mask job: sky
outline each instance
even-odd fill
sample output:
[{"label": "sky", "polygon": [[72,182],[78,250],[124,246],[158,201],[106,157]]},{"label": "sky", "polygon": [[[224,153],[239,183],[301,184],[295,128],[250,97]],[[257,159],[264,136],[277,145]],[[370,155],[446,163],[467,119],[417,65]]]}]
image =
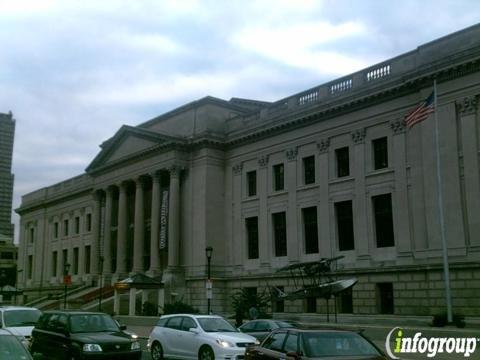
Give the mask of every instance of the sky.
[{"label": "sky", "polygon": [[[81,174],[99,151],[99,145],[114,134],[123,124],[137,125],[184,104],[209,95],[227,100],[234,97],[274,101],[362,69],[414,49],[420,45],[477,23],[480,19],[480,0],[393,1],[389,0],[267,0],[263,1],[233,0],[155,0],[0,0],[0,112],[12,111],[16,124],[12,172],[15,176],[13,208],[20,206],[22,195]],[[18,225],[18,216],[13,214],[13,222]]]}]

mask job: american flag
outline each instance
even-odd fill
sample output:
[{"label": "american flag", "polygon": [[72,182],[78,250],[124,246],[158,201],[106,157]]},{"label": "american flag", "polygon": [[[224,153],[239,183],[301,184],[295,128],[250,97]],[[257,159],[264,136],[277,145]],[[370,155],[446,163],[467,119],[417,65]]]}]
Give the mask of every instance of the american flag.
[{"label": "american flag", "polygon": [[434,99],[435,95],[433,90],[432,93],[420,104],[415,108],[408,114],[406,115],[405,120],[407,127],[410,128],[416,124],[428,118],[429,114],[434,113],[435,109]]}]

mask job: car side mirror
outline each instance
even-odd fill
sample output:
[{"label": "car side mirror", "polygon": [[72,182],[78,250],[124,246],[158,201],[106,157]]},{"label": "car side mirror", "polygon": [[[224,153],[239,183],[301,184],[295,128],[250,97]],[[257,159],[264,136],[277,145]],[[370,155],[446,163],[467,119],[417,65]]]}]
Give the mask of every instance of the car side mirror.
[{"label": "car side mirror", "polygon": [[286,353],[287,358],[295,359],[296,360],[300,360],[301,358],[301,357],[297,352],[293,351],[290,351]]},{"label": "car side mirror", "polygon": [[195,334],[199,334],[201,332],[197,329],[199,328],[189,328],[189,332],[191,332]]},{"label": "car side mirror", "polygon": [[127,326],[125,325],[120,325],[119,327],[121,331],[122,329],[122,331],[127,329]]}]

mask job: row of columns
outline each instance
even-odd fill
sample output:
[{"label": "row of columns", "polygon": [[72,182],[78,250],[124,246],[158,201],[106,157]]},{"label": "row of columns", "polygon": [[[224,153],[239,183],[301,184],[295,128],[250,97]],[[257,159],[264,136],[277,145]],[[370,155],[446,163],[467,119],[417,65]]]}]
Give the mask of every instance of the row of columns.
[{"label": "row of columns", "polygon": [[[105,196],[105,208],[103,226],[101,226],[101,196],[96,197],[94,216],[94,226],[98,248],[96,255],[97,260],[103,252],[103,268],[98,270],[104,274],[111,274],[112,264],[112,256],[111,252],[112,240],[111,231],[113,220],[114,187],[118,187],[118,204],[116,274],[120,277],[127,274],[127,268],[126,259],[128,226],[127,201],[127,180],[109,187],[104,190]],[[172,167],[168,169],[170,181],[169,187],[168,212],[168,268],[178,268],[179,260],[180,192],[180,168]],[[133,243],[133,260],[132,273],[143,272],[144,243],[145,233],[144,175],[135,178],[134,236]],[[161,199],[161,172],[157,171],[149,175],[152,179],[151,212],[150,257],[150,267],[147,271],[154,276],[162,272],[159,254],[160,211]],[[103,244],[99,241],[103,236]]]}]

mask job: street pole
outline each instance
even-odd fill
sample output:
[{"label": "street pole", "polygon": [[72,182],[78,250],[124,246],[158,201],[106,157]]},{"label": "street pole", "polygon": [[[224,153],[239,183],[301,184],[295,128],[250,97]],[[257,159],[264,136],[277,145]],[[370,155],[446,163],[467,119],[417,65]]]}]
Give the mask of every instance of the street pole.
[{"label": "street pole", "polygon": [[65,264],[64,265],[64,309],[68,308],[67,307],[67,278],[70,266],[71,265],[67,263]]},{"label": "street pole", "polygon": [[211,314],[211,299],[212,295],[211,280],[211,259],[213,250],[214,249],[210,246],[205,249],[206,253],[207,261],[207,284],[206,288],[207,294],[207,314]]}]

